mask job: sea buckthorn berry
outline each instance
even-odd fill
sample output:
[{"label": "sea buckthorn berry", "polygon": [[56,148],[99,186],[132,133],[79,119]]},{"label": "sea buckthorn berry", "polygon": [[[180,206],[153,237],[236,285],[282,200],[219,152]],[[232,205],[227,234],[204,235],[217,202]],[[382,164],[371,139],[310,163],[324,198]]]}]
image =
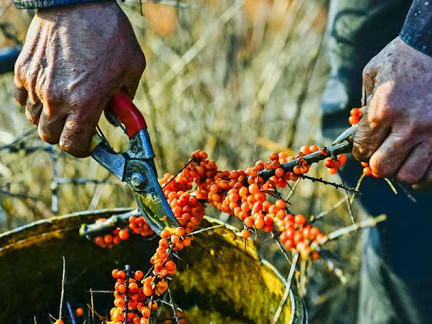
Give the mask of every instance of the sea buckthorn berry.
[{"label": "sea buckthorn berry", "polygon": [[302,155],[306,155],[310,154],[310,150],[309,146],[305,145],[303,145],[300,149],[300,153],[304,154]]},{"label": "sea buckthorn berry", "polygon": [[251,194],[255,194],[259,192],[259,188],[257,184],[256,183],[252,183],[252,185],[251,183],[248,189]]},{"label": "sea buckthorn berry", "polygon": [[299,214],[295,216],[295,223],[299,225],[303,225],[306,224],[306,220],[307,221],[305,217],[306,216],[304,216],[300,214]]},{"label": "sea buckthorn berry", "polygon": [[246,239],[250,237],[250,231],[248,229],[244,229],[243,231],[242,229],[241,236],[245,239]]},{"label": "sea buckthorn berry", "polygon": [[279,155],[276,153],[272,153],[269,158],[271,160],[278,160],[279,159]]},{"label": "sea buckthorn berry", "polygon": [[118,235],[121,240],[127,240],[129,237],[129,232],[125,229],[123,229],[119,231]]},{"label": "sea buckthorn berry", "polygon": [[281,168],[277,168],[275,171],[275,173],[276,177],[280,177],[279,178],[283,177],[284,173],[284,170]]},{"label": "sea buckthorn berry", "polygon": [[139,270],[135,272],[134,277],[137,281],[143,280],[141,279],[144,277],[144,273],[140,270]]},{"label": "sea buckthorn berry", "polygon": [[82,308],[77,308],[76,311],[76,315],[79,317],[83,316],[84,312]]}]

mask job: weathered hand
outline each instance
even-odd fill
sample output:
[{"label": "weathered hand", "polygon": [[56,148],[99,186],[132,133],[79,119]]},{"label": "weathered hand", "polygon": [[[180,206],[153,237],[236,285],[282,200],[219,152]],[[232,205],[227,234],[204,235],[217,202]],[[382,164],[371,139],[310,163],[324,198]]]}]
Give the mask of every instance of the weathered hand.
[{"label": "weathered hand", "polygon": [[363,72],[363,83],[367,96],[368,108],[360,123],[354,142],[353,154],[357,159],[370,162],[371,169],[382,176],[388,177],[395,176],[398,180],[412,184],[423,182],[432,182],[432,57],[426,55],[409,46],[398,37],[391,42],[376,56],[368,63]]},{"label": "weathered hand", "polygon": [[127,90],[130,96],[134,96],[140,78],[145,66],[145,59],[129,21],[115,1],[95,4],[83,4],[39,10],[29,28],[24,46],[15,66],[15,97],[19,104],[26,107],[26,117],[33,123],[37,125],[40,137],[45,141],[52,144],[59,144],[63,150],[77,157],[88,156],[90,142],[101,113],[109,100],[123,87]]}]

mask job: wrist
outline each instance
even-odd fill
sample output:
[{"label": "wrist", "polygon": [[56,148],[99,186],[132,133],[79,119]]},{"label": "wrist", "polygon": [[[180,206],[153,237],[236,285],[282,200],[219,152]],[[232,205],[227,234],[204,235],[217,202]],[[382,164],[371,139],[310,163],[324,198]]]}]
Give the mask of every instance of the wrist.
[{"label": "wrist", "polygon": [[422,0],[414,0],[409,11],[399,36],[406,44],[427,55],[432,56],[432,9],[431,4]]},{"label": "wrist", "polygon": [[116,3],[116,0],[12,0],[12,4],[19,9],[37,9],[39,13],[47,9],[54,9],[58,11],[60,7],[69,8],[67,7],[86,5],[90,4],[99,5],[103,5],[107,3]]}]

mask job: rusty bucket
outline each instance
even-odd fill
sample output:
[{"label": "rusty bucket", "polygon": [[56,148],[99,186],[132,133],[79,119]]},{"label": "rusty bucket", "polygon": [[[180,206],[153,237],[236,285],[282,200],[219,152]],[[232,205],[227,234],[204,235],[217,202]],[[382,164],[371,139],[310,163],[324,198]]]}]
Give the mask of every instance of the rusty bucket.
[{"label": "rusty bucket", "polygon": [[[157,247],[158,238],[132,238],[111,249],[102,249],[79,235],[80,225],[92,223],[99,218],[129,211],[129,209],[111,209],[77,213],[35,222],[0,235],[0,271],[2,279],[0,294],[1,306],[0,323],[50,323],[49,313],[58,318],[63,264],[61,257],[65,256],[66,274],[64,300],[74,308],[78,307],[89,308],[85,305],[93,305],[98,314],[106,316],[113,304],[113,294],[101,293],[90,293],[90,291],[113,290],[114,281],[110,275],[113,268],[121,268],[128,263],[132,269],[146,270],[150,267],[149,260]],[[271,323],[284,293],[284,283],[282,278],[268,262],[258,260],[253,244],[249,242],[245,245],[244,240],[237,236],[228,225],[198,234],[191,246],[180,253],[181,261],[178,261],[178,272],[174,277],[172,288],[175,300],[190,323]],[[306,323],[306,312],[303,302],[293,286],[277,323]],[[219,222],[206,217],[204,227],[214,225]],[[66,323],[71,322],[65,305],[62,316]],[[101,321],[96,317],[96,323]]]}]

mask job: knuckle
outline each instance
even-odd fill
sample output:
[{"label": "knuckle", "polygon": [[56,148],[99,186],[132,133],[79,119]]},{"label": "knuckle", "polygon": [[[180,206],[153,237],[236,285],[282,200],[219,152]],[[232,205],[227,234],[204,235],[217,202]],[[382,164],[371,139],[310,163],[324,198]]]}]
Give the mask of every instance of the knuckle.
[{"label": "knuckle", "polygon": [[370,147],[370,143],[367,141],[365,137],[360,136],[356,136],[354,139],[353,152],[354,157],[358,160],[361,161],[368,161],[372,154],[372,151]]},{"label": "knuckle", "polygon": [[26,109],[25,113],[27,120],[31,123],[35,125],[38,125],[39,121],[39,115],[35,115],[30,112],[30,111]]},{"label": "knuckle", "polygon": [[63,100],[63,98],[61,90],[55,83],[49,80],[45,80],[45,81],[38,85],[38,94],[41,100],[45,102],[47,106],[58,105],[62,104]]}]

